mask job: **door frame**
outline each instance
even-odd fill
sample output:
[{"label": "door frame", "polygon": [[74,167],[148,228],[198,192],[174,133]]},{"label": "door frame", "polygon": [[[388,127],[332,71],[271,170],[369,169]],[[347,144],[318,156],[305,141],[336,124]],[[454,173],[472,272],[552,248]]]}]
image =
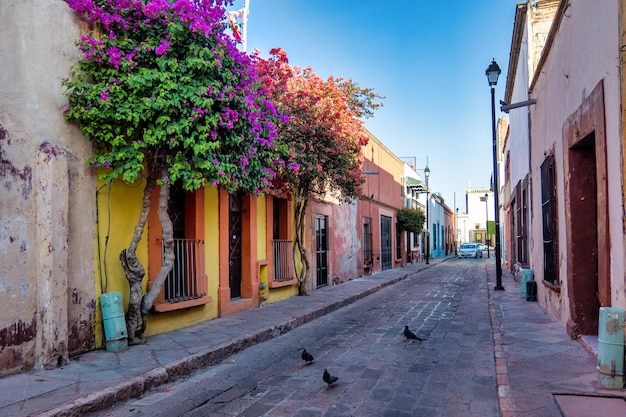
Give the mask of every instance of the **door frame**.
[{"label": "door frame", "polygon": [[229,272],[229,245],[230,241],[229,230],[229,193],[219,188],[219,262],[218,315],[223,316],[260,306],[259,291],[259,278],[256,271],[257,265],[257,207],[258,201],[257,197],[244,194],[242,204],[242,237],[241,298],[231,299]]},{"label": "door frame", "polygon": [[590,296],[596,297],[596,294],[589,294],[589,284],[576,274],[576,262],[583,262],[574,258],[581,255],[573,249],[575,244],[573,237],[576,232],[576,225],[572,225],[572,212],[575,208],[571,199],[575,197],[571,176],[570,151],[591,135],[595,138],[595,153],[597,208],[596,222],[597,238],[597,301],[600,306],[611,306],[610,263],[609,254],[610,250],[609,233],[607,149],[604,101],[604,84],[602,79],[581,105],[566,121],[563,126],[564,179],[565,207],[567,282],[570,315],[567,326],[570,335],[575,336],[579,334],[597,334],[599,311],[593,311],[589,300]]}]

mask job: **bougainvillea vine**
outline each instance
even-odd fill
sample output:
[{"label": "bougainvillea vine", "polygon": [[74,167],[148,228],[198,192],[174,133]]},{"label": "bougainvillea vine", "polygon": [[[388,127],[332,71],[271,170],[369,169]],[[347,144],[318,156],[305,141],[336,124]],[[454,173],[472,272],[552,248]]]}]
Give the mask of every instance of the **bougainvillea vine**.
[{"label": "bougainvillea vine", "polygon": [[[63,83],[66,88],[69,105],[64,113],[67,120],[78,122],[83,133],[93,144],[94,154],[89,163],[98,168],[102,179],[107,182],[118,179],[131,184],[145,178],[143,207],[130,244],[120,257],[131,287],[131,299],[126,319],[130,343],[141,343],[146,316],[174,262],[172,226],[167,209],[170,187],[174,184],[190,191],[209,185],[216,185],[230,192],[237,190],[256,194],[271,186],[277,174],[283,175],[296,165],[289,165],[289,151],[278,139],[277,125],[287,121],[267,98],[254,58],[239,50],[234,40],[224,32],[227,26],[225,7],[233,2],[226,0],[65,0],[90,29],[77,43],[84,56]],[[163,230],[164,256],[163,265],[149,291],[143,296],[141,285],[145,271],[135,253],[148,217],[151,194],[159,187],[159,216]]]},{"label": "bougainvillea vine", "polygon": [[306,211],[309,198],[329,194],[342,201],[361,196],[363,148],[368,143],[368,136],[363,126],[363,118],[370,117],[381,104],[381,97],[368,88],[361,88],[352,80],[330,77],[324,80],[310,68],[290,67],[286,52],[278,48],[270,51],[271,56],[267,59],[257,58],[259,71],[263,78],[265,87],[278,111],[290,117],[289,121],[278,126],[279,140],[288,144],[292,152],[287,163],[296,164],[298,169],[285,171],[279,177],[293,193],[295,202],[295,219],[294,258],[298,258],[296,276],[300,284],[299,294],[306,294],[309,263],[306,255],[305,234]]}]

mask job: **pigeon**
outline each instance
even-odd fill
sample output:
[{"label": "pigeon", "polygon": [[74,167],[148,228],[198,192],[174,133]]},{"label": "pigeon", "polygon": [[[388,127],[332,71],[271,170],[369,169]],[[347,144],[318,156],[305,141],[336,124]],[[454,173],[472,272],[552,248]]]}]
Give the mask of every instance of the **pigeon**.
[{"label": "pigeon", "polygon": [[327,389],[330,388],[332,388],[334,383],[338,381],[339,378],[336,376],[331,375],[327,370],[328,369],[324,369],[323,378],[323,380],[326,384],[327,382]]},{"label": "pigeon", "polygon": [[424,341],[414,333],[405,325],[404,331],[404,335],[410,342],[411,343],[415,341],[415,340],[422,341]]},{"label": "pigeon", "polygon": [[314,361],[314,357],[308,352],[307,352],[305,348],[301,348],[297,350],[301,350],[303,351],[301,356],[302,358],[305,362],[305,364],[309,364],[313,362]]}]

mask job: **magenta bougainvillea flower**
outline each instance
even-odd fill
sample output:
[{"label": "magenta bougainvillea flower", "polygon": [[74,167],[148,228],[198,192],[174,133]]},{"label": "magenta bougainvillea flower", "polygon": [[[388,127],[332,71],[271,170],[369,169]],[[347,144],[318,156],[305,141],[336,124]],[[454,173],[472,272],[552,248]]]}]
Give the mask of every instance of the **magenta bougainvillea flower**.
[{"label": "magenta bougainvillea flower", "polygon": [[[79,121],[85,135],[96,144],[97,159],[105,158],[111,162],[111,170],[102,175],[108,181],[121,176],[123,180],[134,181],[143,170],[164,168],[147,166],[147,161],[157,161],[167,169],[170,183],[181,181],[188,190],[215,183],[230,190],[239,189],[251,192],[267,187],[279,169],[292,169],[293,164],[287,166],[284,161],[289,153],[287,146],[277,141],[277,125],[288,119],[279,114],[270,100],[258,73],[255,58],[239,50],[236,41],[225,32],[227,25],[225,9],[233,1],[223,0],[66,0],[67,4],[95,29],[92,33],[81,38],[78,43],[83,55],[73,78],[64,82],[70,104],[64,111],[66,119]],[[166,157],[154,158],[159,152],[166,152]]]}]

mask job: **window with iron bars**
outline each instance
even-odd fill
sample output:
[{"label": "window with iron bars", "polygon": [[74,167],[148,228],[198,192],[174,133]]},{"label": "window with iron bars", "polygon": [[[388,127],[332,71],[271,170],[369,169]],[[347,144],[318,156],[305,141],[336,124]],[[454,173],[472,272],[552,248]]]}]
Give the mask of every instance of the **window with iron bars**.
[{"label": "window with iron bars", "polygon": [[293,262],[293,242],[289,240],[274,239],[273,243],[274,265],[274,281],[279,282],[291,281],[295,276]]},{"label": "window with iron bars", "polygon": [[372,221],[373,220],[369,217],[364,218],[363,233],[363,246],[364,250],[363,253],[364,259],[364,263],[366,267],[371,267],[373,263],[373,255],[372,251],[373,245]]},{"label": "window with iron bars", "polygon": [[210,301],[207,288],[208,284],[205,272],[205,264],[204,259],[205,247],[204,240],[188,239],[174,239],[174,250],[175,258],[174,265],[167,277],[164,283],[159,296],[155,302],[154,307],[156,311],[168,311],[206,304]]},{"label": "window with iron bars", "polygon": [[558,222],[557,214],[555,161],[553,155],[549,155],[544,161],[541,166],[541,190],[543,241],[543,257],[544,261],[543,270],[543,279],[553,284],[558,285],[558,239],[557,241],[558,232],[557,228]]}]

